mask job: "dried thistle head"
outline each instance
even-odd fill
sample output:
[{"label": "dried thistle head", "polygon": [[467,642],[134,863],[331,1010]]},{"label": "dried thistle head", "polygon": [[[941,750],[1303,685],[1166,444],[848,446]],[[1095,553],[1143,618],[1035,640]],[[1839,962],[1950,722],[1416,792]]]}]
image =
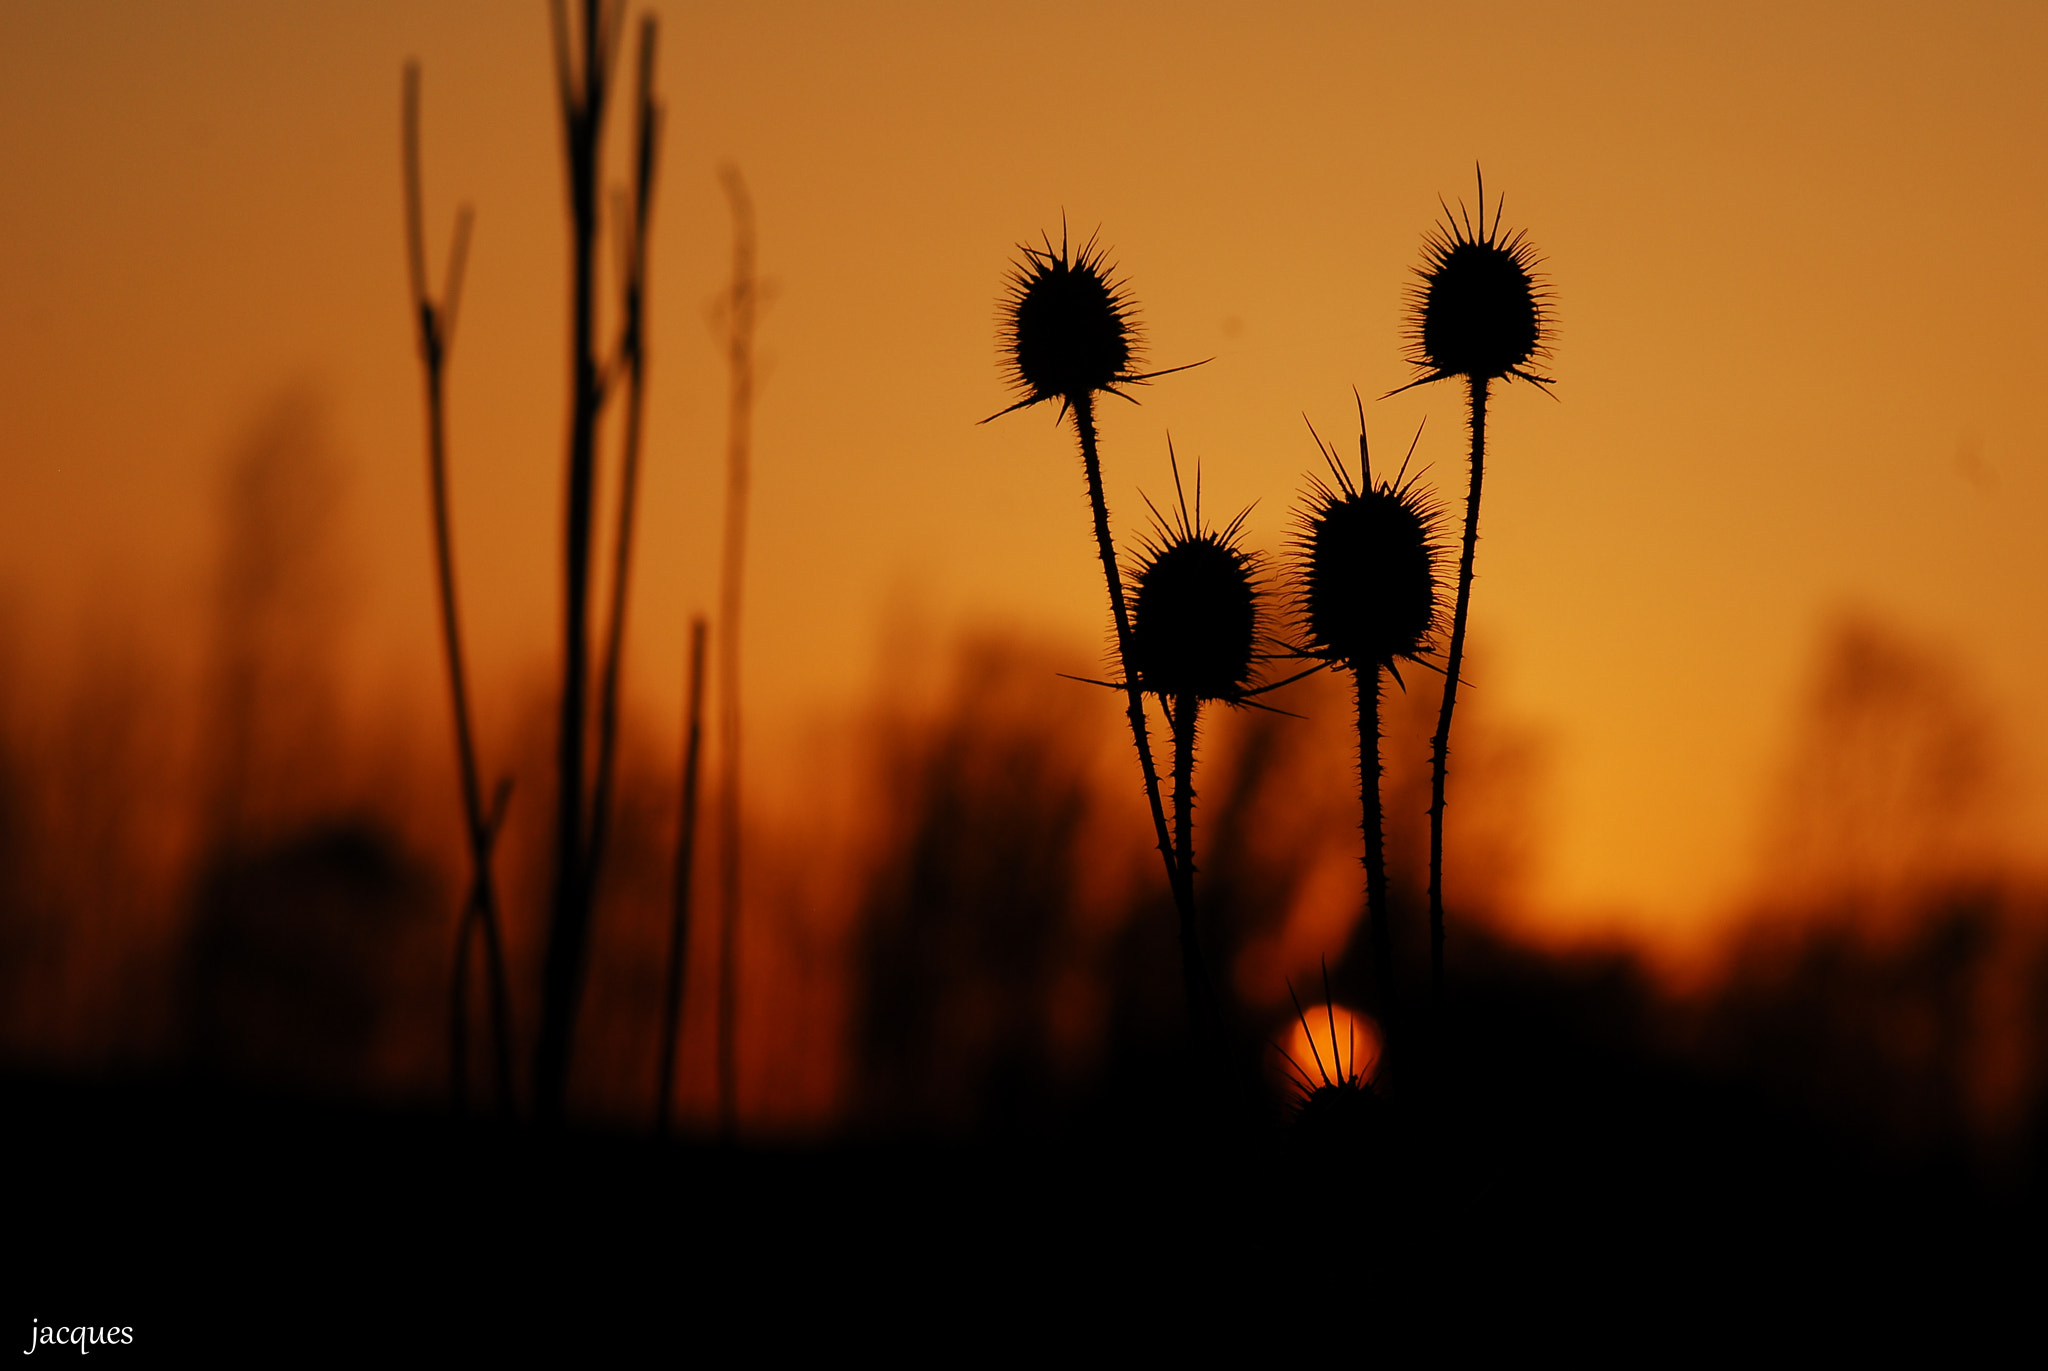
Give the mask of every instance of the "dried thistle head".
[{"label": "dried thistle head", "polygon": [[1131,632],[1130,668],[1144,690],[1163,696],[1239,702],[1251,691],[1258,652],[1260,605],[1257,557],[1238,544],[1247,509],[1219,532],[1202,526],[1198,474],[1195,512],[1191,517],[1174,464],[1179,503],[1174,521],[1154,510],[1155,529],[1144,545],[1129,596]]},{"label": "dried thistle head", "polygon": [[1299,1028],[1291,1048],[1276,1045],[1293,1101],[1293,1129],[1296,1138],[1314,1145],[1356,1146],[1369,1143],[1385,1130],[1387,1105],[1375,1088],[1374,1079],[1381,1061],[1382,1043],[1377,1025],[1369,1018],[1338,1007],[1328,999],[1326,972],[1325,1002],[1314,1016],[1304,1010],[1290,983]]},{"label": "dried thistle head", "polygon": [[1552,329],[1550,291],[1534,270],[1541,263],[1523,230],[1505,234],[1500,223],[1504,202],[1497,203],[1492,225],[1488,226],[1481,180],[1477,229],[1462,204],[1457,215],[1444,206],[1444,219],[1425,236],[1425,263],[1415,271],[1418,281],[1409,292],[1408,360],[1423,372],[1411,385],[1455,377],[1488,381],[1513,376],[1547,386],[1551,380],[1526,369],[1529,363],[1545,358]]},{"label": "dried thistle head", "polygon": [[1000,315],[1000,343],[1013,385],[1021,397],[1011,410],[1048,400],[1070,403],[1084,396],[1147,379],[1134,370],[1141,351],[1133,301],[1093,238],[1071,255],[1065,234],[1057,250],[1046,236],[1043,248],[1020,244],[1022,258],[1014,265]]},{"label": "dried thistle head", "polygon": [[1359,673],[1419,659],[1430,651],[1441,620],[1438,566],[1444,554],[1440,540],[1442,509],[1403,469],[1394,478],[1374,483],[1363,457],[1364,441],[1361,435],[1362,471],[1356,484],[1332,451],[1324,451],[1333,482],[1312,475],[1308,506],[1300,517],[1296,539],[1298,585],[1296,606],[1308,655]]}]

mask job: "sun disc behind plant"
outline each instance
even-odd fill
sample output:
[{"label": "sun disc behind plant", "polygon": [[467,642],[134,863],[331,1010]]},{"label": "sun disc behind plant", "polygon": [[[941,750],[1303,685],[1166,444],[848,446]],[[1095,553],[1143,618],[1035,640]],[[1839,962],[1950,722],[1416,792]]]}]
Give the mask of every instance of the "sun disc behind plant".
[{"label": "sun disc behind plant", "polygon": [[1383,1040],[1379,1027],[1370,1016],[1328,1003],[1298,1011],[1288,1045],[1276,1048],[1278,1074],[1293,1105],[1292,1129],[1296,1138],[1309,1143],[1340,1146],[1368,1143],[1385,1129],[1387,1105],[1373,1085],[1382,1058]]}]

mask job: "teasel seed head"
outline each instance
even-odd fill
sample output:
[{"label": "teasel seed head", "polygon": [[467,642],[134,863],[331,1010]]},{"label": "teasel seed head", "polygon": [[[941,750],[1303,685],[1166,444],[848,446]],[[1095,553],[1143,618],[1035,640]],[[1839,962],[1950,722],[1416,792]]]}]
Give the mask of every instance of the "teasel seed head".
[{"label": "teasel seed head", "polygon": [[1438,568],[1445,554],[1440,541],[1442,510],[1404,469],[1392,479],[1374,482],[1367,466],[1356,484],[1332,451],[1324,451],[1334,482],[1312,476],[1308,507],[1301,515],[1296,540],[1298,581],[1297,608],[1308,655],[1356,672],[1397,667],[1400,660],[1418,660],[1431,651],[1441,620]]},{"label": "teasel seed head", "polygon": [[1326,1002],[1315,1010],[1304,1010],[1289,983],[1301,1032],[1292,1051],[1275,1044],[1286,1072],[1293,1108],[1294,1138],[1313,1147],[1352,1150],[1381,1140],[1388,1125],[1388,1105],[1375,1088],[1374,1078],[1380,1065],[1382,1045],[1378,1026],[1369,1019],[1328,1003],[1326,974]]},{"label": "teasel seed head", "polygon": [[1079,398],[1147,379],[1134,370],[1142,351],[1133,300],[1093,238],[1072,254],[1064,234],[1057,250],[1046,236],[1043,247],[1020,244],[1022,258],[1014,265],[1000,315],[1001,345],[1011,380],[1020,397],[1011,410],[1053,399],[1068,404]]},{"label": "teasel seed head", "polygon": [[[1196,507],[1191,517],[1183,495],[1173,521],[1153,509],[1155,528],[1143,547],[1129,596],[1131,635],[1130,667],[1144,690],[1162,696],[1237,703],[1252,691],[1260,633],[1260,593],[1257,556],[1242,549],[1239,541],[1247,509],[1220,531],[1206,529],[1201,522],[1198,472]],[[1181,487],[1175,462],[1176,493]]]},{"label": "teasel seed head", "polygon": [[1444,219],[1425,236],[1425,262],[1415,271],[1418,281],[1409,291],[1408,360],[1422,372],[1411,385],[1456,377],[1490,381],[1512,376],[1547,386],[1552,381],[1526,368],[1545,357],[1553,328],[1550,291],[1534,269],[1541,263],[1523,231],[1504,232],[1501,225],[1502,204],[1497,204],[1492,224],[1488,226],[1482,179],[1477,228],[1462,207],[1455,215],[1444,205]]}]

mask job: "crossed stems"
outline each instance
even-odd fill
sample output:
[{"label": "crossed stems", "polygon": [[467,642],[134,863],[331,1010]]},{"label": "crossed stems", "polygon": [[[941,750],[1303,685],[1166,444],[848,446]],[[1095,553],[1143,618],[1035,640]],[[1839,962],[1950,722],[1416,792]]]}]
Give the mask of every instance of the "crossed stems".
[{"label": "crossed stems", "polygon": [[442,632],[455,724],[459,775],[471,867],[470,887],[458,925],[453,974],[450,1029],[451,1091],[457,1109],[466,1105],[468,1050],[468,980],[472,941],[480,933],[484,941],[492,1039],[493,1077],[499,1114],[509,1117],[514,1109],[507,986],[491,857],[510,797],[510,780],[500,780],[488,813],[484,806],[471,717],[455,577],[448,492],[445,381],[473,216],[466,205],[459,211],[441,300],[429,294],[425,260],[420,154],[418,65],[407,65],[403,90],[403,147],[409,280],[426,388],[429,469]]},{"label": "crossed stems", "polygon": [[1138,755],[1159,852],[1165,865],[1178,915],[1183,980],[1191,1023],[1199,1040],[1212,1044],[1220,1025],[1196,925],[1193,893],[1192,830],[1192,762],[1197,703],[1188,697],[1167,704],[1167,714],[1175,736],[1175,815],[1179,842],[1169,831],[1145,716],[1141,684],[1133,667],[1129,613],[1108,525],[1091,393],[1065,397],[1077,427],[1089,490],[1094,528],[1115,624],[1118,654],[1127,700],[1127,714]]}]

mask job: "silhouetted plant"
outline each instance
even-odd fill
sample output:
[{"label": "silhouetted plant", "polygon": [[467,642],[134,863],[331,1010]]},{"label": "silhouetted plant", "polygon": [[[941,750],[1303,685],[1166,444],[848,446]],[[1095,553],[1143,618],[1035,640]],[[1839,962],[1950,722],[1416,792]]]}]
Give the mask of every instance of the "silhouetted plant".
[{"label": "silhouetted plant", "polygon": [[720,964],[717,1033],[717,1079],[721,1135],[730,1138],[737,1123],[737,1042],[741,889],[741,639],[754,377],[753,337],[759,298],[755,270],[755,227],[752,201],[738,167],[728,164],[721,173],[734,224],[732,273],[724,311],[729,374],[726,502],[721,563],[719,680],[721,773],[719,795]]},{"label": "silhouetted plant", "polygon": [[[1073,254],[1064,234],[1057,250],[1046,236],[1043,248],[1021,245],[1022,260],[1015,265],[1002,311],[1000,340],[1018,401],[992,418],[1047,401],[1058,401],[1061,417],[1073,414],[1089,493],[1094,530],[1112,613],[1128,715],[1160,852],[1185,928],[1192,925],[1192,911],[1182,903],[1183,882],[1164,810],[1144,712],[1143,686],[1133,666],[1130,615],[1110,533],[1102,480],[1093,404],[1097,392],[1129,397],[1123,389],[1169,373],[1137,371],[1142,352],[1133,301],[1092,238]],[[1189,987],[1189,1014],[1199,1023],[1207,996]]]},{"label": "silhouetted plant", "polygon": [[1444,690],[1433,748],[1429,895],[1433,1002],[1440,1008],[1443,991],[1443,817],[1449,740],[1463,657],[1485,457],[1485,422],[1489,387],[1492,381],[1519,378],[1546,388],[1555,382],[1526,368],[1546,356],[1552,325],[1549,291],[1533,271],[1539,262],[1523,231],[1503,234],[1498,204],[1491,227],[1487,223],[1482,179],[1479,183],[1479,222],[1476,230],[1463,208],[1454,216],[1445,205],[1445,218],[1425,237],[1425,261],[1410,295],[1409,361],[1424,372],[1410,386],[1459,377],[1467,381],[1471,440],[1469,487]]},{"label": "silhouetted plant", "polygon": [[619,701],[645,406],[647,353],[646,316],[647,246],[663,109],[652,95],[656,30],[652,16],[643,20],[637,54],[636,133],[633,190],[630,199],[622,192],[615,197],[621,267],[622,321],[613,370],[623,374],[625,389],[625,427],[604,656],[602,660],[598,708],[597,772],[592,795],[586,871],[586,904],[595,905],[610,819],[617,748]]},{"label": "silhouetted plant", "polygon": [[419,69],[409,63],[404,80],[404,164],[409,281],[426,387],[428,450],[441,621],[455,725],[458,765],[471,869],[469,890],[458,926],[452,982],[450,1030],[451,1095],[458,1111],[466,1106],[469,959],[473,938],[479,931],[484,940],[492,1038],[493,1077],[500,1114],[513,1113],[509,1006],[491,854],[509,801],[510,779],[501,780],[488,813],[484,806],[470,711],[455,578],[448,498],[445,375],[457,312],[472,216],[467,205],[459,211],[443,293],[438,302],[427,288],[419,146]]},{"label": "silhouetted plant", "polygon": [[1330,996],[1328,969],[1324,966],[1324,1010],[1329,1058],[1327,1064],[1315,1036],[1317,1032],[1290,981],[1288,988],[1315,1069],[1313,1076],[1291,1052],[1275,1045],[1288,1071],[1288,1083],[1296,1096],[1293,1124],[1298,1136],[1311,1143],[1348,1147],[1371,1138],[1382,1129],[1386,1106],[1372,1086],[1378,1055],[1366,1056],[1357,1039],[1357,1020],[1347,1012],[1344,1036],[1340,1042],[1334,999]]},{"label": "silhouetted plant", "polygon": [[1356,689],[1360,785],[1369,931],[1378,993],[1378,1011],[1388,1032],[1390,1053],[1397,1039],[1398,994],[1393,967],[1383,823],[1380,701],[1383,670],[1401,684],[1400,662],[1421,663],[1432,650],[1441,618],[1437,585],[1441,508],[1407,474],[1407,459],[1392,479],[1373,480],[1361,411],[1360,474],[1355,484],[1334,450],[1320,445],[1334,484],[1311,474],[1311,493],[1297,533],[1297,611],[1305,639],[1300,652],[1352,673]]},{"label": "silhouetted plant", "polygon": [[656,1118],[656,1136],[667,1136],[670,1125],[691,924],[701,768],[702,725],[707,624],[700,615],[691,624],[677,855],[673,879],[671,939],[664,1000]]},{"label": "silhouetted plant", "polygon": [[614,587],[614,624],[601,688],[596,787],[586,778],[591,718],[589,668],[589,622],[600,416],[623,366],[629,387],[627,470],[623,473],[618,556],[629,554],[632,485],[639,443],[638,399],[644,376],[644,248],[659,111],[652,93],[653,22],[641,25],[638,176],[630,221],[621,225],[625,259],[625,334],[611,363],[599,356],[596,337],[597,249],[603,132],[624,9],[616,0],[587,0],[580,6],[574,39],[564,0],[550,5],[571,224],[571,404],[565,532],[562,686],[558,713],[555,860],[535,1062],[536,1110],[544,1123],[558,1123],[564,1111],[574,1029],[587,967],[601,828],[616,736],[604,699],[615,689],[618,636],[624,613],[623,581]]},{"label": "silhouetted plant", "polygon": [[1219,532],[1206,528],[1200,514],[1200,471],[1192,517],[1169,444],[1177,497],[1176,519],[1168,520],[1154,506],[1155,530],[1143,546],[1129,607],[1131,625],[1129,666],[1142,690],[1158,696],[1173,737],[1173,875],[1186,991],[1199,1020],[1214,1028],[1218,1018],[1194,912],[1193,777],[1199,711],[1208,702],[1242,703],[1251,693],[1259,638],[1257,559],[1238,544],[1246,509]]}]

